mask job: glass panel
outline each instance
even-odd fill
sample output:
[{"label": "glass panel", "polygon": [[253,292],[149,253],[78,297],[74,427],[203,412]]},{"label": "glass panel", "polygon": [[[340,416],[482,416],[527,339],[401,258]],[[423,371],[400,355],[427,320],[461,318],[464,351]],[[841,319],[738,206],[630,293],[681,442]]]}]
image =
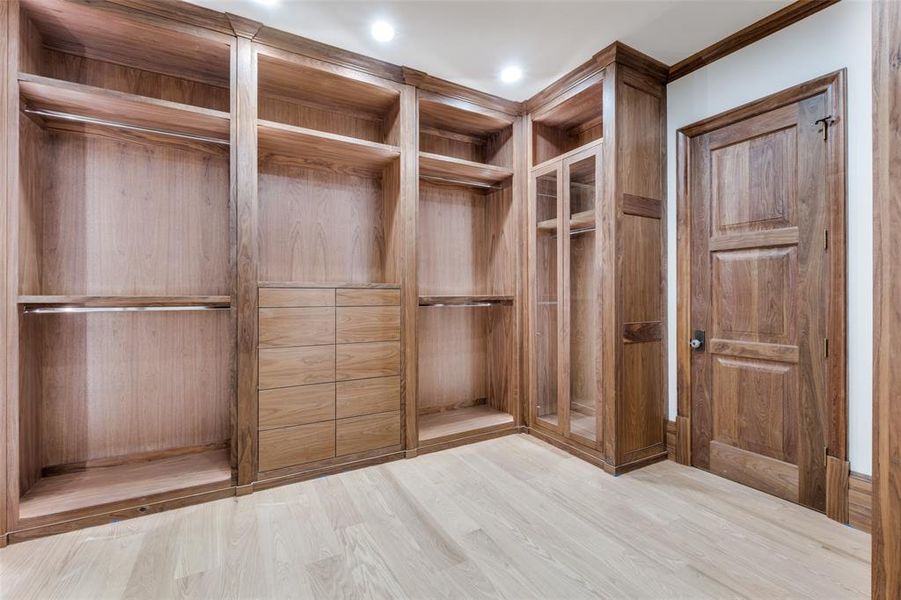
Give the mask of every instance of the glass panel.
[{"label": "glass panel", "polygon": [[570,332],[569,349],[570,373],[569,408],[570,432],[595,441],[597,437],[596,417],[597,411],[597,341],[598,313],[594,263],[595,255],[595,157],[593,156],[572,165],[569,171],[570,222],[569,251],[570,288],[569,301]]},{"label": "glass panel", "polygon": [[558,214],[557,173],[553,172],[536,178],[536,203],[538,226],[537,232],[536,283],[537,312],[536,336],[537,418],[556,426],[559,424],[558,409],[557,358],[558,306],[557,301],[557,269],[558,253],[557,224]]}]

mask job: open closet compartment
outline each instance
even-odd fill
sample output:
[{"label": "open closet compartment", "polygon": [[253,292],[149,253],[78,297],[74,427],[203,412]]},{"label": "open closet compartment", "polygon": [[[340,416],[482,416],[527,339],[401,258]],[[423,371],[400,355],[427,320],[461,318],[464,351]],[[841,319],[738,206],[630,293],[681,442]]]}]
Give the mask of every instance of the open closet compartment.
[{"label": "open closet compartment", "polygon": [[8,247],[17,267],[8,275],[15,317],[9,341],[19,351],[10,358],[10,379],[18,382],[10,399],[17,424],[9,438],[18,469],[11,478],[10,527],[13,531],[191,495],[227,490],[232,484],[231,456],[234,346],[230,175],[230,37],[209,32],[197,36],[182,27],[153,27],[106,8],[52,0],[23,0],[18,14],[19,152],[13,161],[19,175]]},{"label": "open closet compartment", "polygon": [[647,57],[618,43],[598,54],[584,69],[584,77],[574,85],[555,84],[541,95],[542,103],[529,107],[530,148],[528,340],[530,431],[616,474],[665,457],[664,315],[664,133],[666,68]]},{"label": "open closet compartment", "polygon": [[258,115],[259,277],[262,282],[325,283],[383,283],[400,284],[401,245],[400,120],[400,86],[277,49],[257,45],[258,69]]},{"label": "open closet compartment", "polygon": [[416,326],[418,376],[417,389],[418,446],[422,447],[518,427],[518,321],[518,211],[513,181],[514,135],[518,121],[513,116],[420,92],[419,182],[417,237],[417,278],[419,297]]}]

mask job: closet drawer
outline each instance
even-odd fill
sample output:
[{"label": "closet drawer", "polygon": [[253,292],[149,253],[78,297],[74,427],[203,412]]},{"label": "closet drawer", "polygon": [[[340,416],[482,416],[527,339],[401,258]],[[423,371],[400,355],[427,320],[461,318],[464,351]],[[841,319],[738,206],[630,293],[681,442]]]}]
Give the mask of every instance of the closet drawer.
[{"label": "closet drawer", "polygon": [[375,343],[345,344],[336,346],[335,363],[336,381],[372,378],[399,375],[400,367],[400,342],[376,342]]},{"label": "closet drawer", "polygon": [[336,454],[339,456],[372,450],[400,444],[400,415],[399,411],[390,412],[338,420],[336,426]]},{"label": "closet drawer", "polygon": [[331,383],[320,384],[259,391],[259,429],[266,429],[319,422],[335,419],[335,384]]},{"label": "closet drawer", "polygon": [[308,289],[284,288],[259,288],[259,307],[302,307],[335,306],[335,290],[314,288]]},{"label": "closet drawer", "polygon": [[398,376],[340,382],[336,384],[336,395],[335,414],[338,419],[391,411],[398,411],[400,407],[400,378]]},{"label": "closet drawer", "polygon": [[400,306],[360,306],[358,307],[338,307],[336,315],[336,335],[335,342],[340,343],[351,343],[385,341],[395,341],[400,339]]},{"label": "closet drawer", "polygon": [[259,435],[259,471],[267,471],[335,457],[335,421],[326,422],[262,431]]},{"label": "closet drawer", "polygon": [[330,382],[335,380],[335,346],[316,346],[293,348],[268,348],[259,350],[259,388],[264,389]]},{"label": "closet drawer", "polygon": [[337,306],[363,306],[386,305],[400,305],[400,289],[336,289],[335,302]]},{"label": "closet drawer", "polygon": [[260,308],[259,313],[259,347],[270,347],[301,346],[331,344],[335,344],[335,307],[315,307],[313,308]]}]

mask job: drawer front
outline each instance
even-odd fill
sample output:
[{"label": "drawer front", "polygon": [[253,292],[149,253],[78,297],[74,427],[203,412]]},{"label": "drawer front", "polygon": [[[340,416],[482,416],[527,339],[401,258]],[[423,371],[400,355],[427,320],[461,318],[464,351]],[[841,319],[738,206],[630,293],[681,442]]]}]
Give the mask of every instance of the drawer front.
[{"label": "drawer front", "polygon": [[387,305],[400,305],[400,289],[337,289],[335,292],[335,301],[337,306],[364,306]]},{"label": "drawer front", "polygon": [[340,382],[336,384],[336,416],[338,419],[400,410],[400,378],[398,376]]},{"label": "drawer front", "polygon": [[259,347],[278,347],[335,344],[335,307],[305,307],[303,308],[260,308],[259,313]]},{"label": "drawer front", "polygon": [[375,343],[345,344],[336,346],[335,360],[336,374],[336,381],[373,378],[399,375],[400,367],[400,342],[376,342]]},{"label": "drawer front", "polygon": [[268,348],[259,350],[259,388],[264,389],[330,382],[335,380],[335,346],[312,346],[296,348]]},{"label": "drawer front", "polygon": [[335,419],[335,405],[336,395],[335,384],[331,383],[302,386],[259,391],[259,429],[266,429],[305,424]]},{"label": "drawer front", "polygon": [[259,288],[259,307],[310,307],[335,306],[335,289],[322,289],[312,288],[308,289],[286,288]]},{"label": "drawer front", "polygon": [[386,341],[396,341],[400,339],[400,306],[361,306],[359,307],[338,307],[336,315],[336,343],[352,343]]},{"label": "drawer front", "polygon": [[329,421],[323,423],[319,423],[262,431],[259,435],[259,471],[267,471],[335,457],[335,421]]},{"label": "drawer front", "polygon": [[383,448],[400,444],[400,414],[397,410],[392,412],[344,419],[336,421],[336,454],[339,456]]}]

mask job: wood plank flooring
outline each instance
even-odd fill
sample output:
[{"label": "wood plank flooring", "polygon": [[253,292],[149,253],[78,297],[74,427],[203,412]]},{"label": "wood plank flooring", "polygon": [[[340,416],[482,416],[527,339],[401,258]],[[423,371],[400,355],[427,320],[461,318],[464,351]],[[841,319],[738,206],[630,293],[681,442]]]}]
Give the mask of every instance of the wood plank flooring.
[{"label": "wood plank flooring", "polygon": [[9,546],[0,552],[0,595],[4,598],[252,598],[275,597],[328,598],[804,598],[829,599],[869,597],[870,537],[803,508],[701,471],[666,462],[615,478],[530,436],[516,435],[270,490]]}]

